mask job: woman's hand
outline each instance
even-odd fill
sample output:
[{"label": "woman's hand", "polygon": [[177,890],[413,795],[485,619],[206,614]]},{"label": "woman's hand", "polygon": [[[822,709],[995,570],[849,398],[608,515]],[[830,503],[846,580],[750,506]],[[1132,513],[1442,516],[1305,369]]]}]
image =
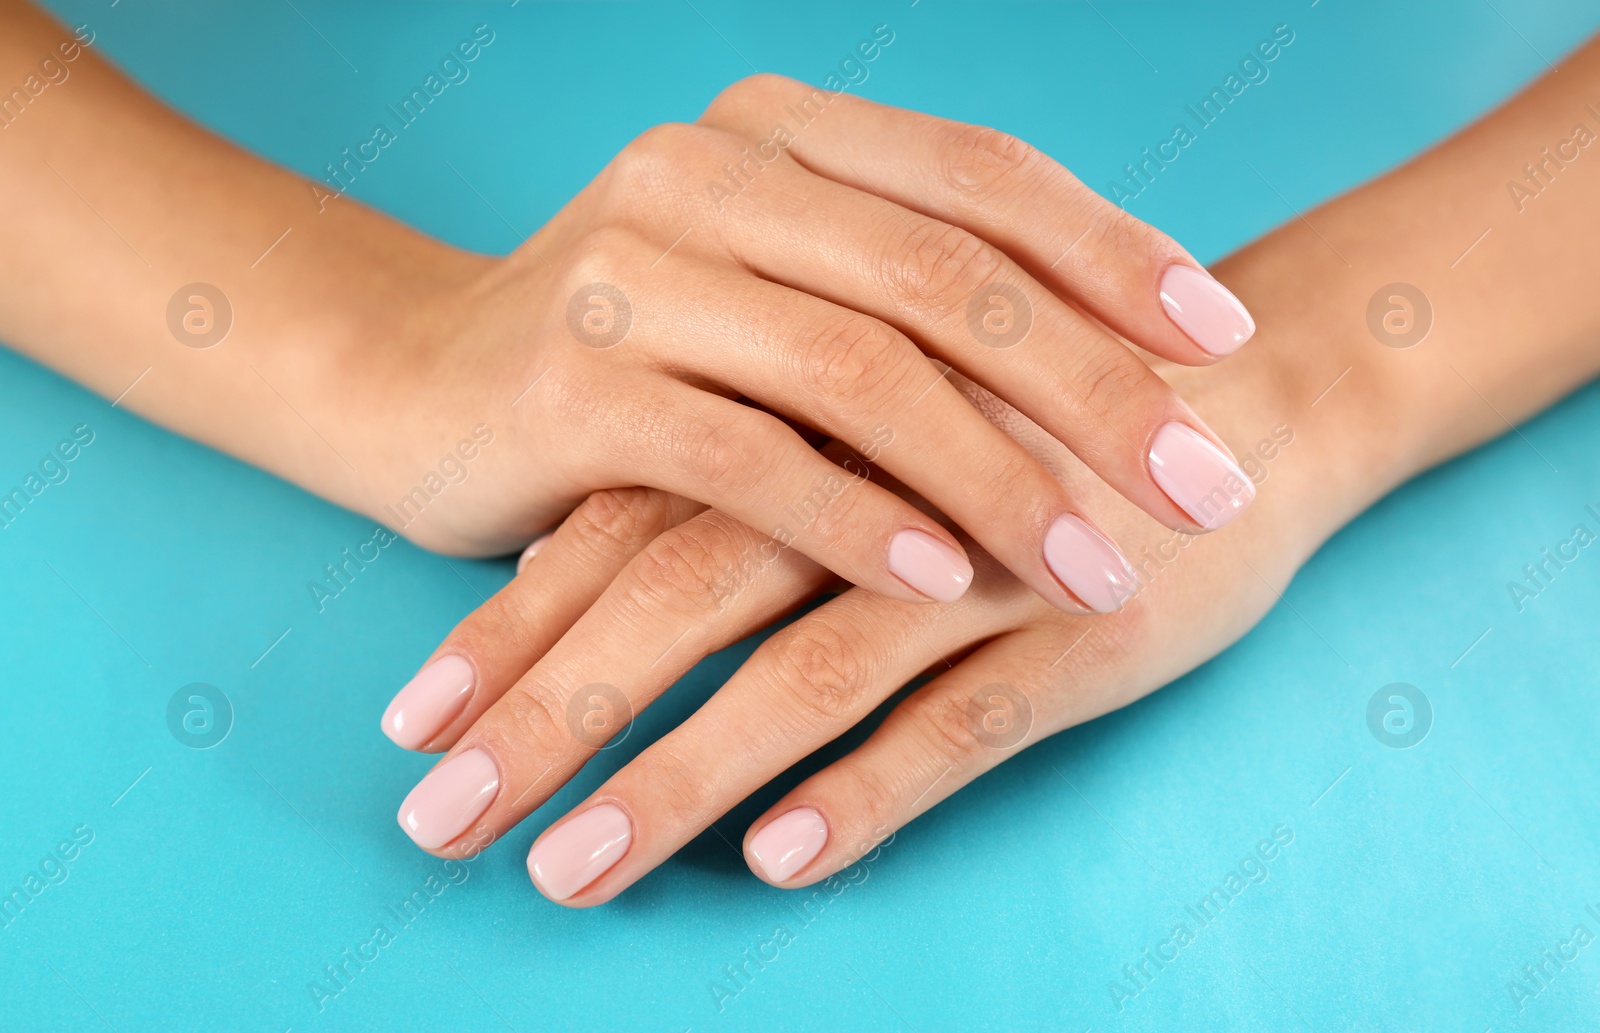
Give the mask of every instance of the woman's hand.
[{"label": "woman's hand", "polygon": [[496,402],[507,407],[505,443],[484,451],[472,478],[412,517],[404,503],[381,515],[423,545],[452,552],[491,553],[524,545],[595,490],[644,484],[713,506],[861,586],[904,601],[954,600],[972,577],[965,551],[947,528],[872,481],[843,474],[786,420],[842,442],[871,462],[925,497],[1037,593],[1062,609],[1112,611],[1133,585],[1126,561],[1096,526],[1095,508],[990,422],[954,388],[933,357],[1005,399],[1081,457],[1093,472],[1166,526],[1193,532],[1227,523],[1250,502],[1250,482],[1194,412],[1117,335],[1179,363],[1206,365],[1238,348],[1254,330],[1246,310],[1174,242],[1100,198],[1053,161],[1004,134],[829,93],[775,76],[756,76],[725,91],[695,125],[662,125],[637,139],[525,246],[423,310],[400,361],[416,388],[391,401],[402,424],[420,429],[427,443],[393,468],[398,479]]},{"label": "woman's hand", "polygon": [[[1132,545],[1141,589],[1121,612],[1092,619],[1060,613],[975,550],[983,579],[958,603],[921,607],[854,588],[775,633],[695,715],[651,746],[538,838],[529,856],[530,875],[547,895],[575,907],[599,903],[620,892],[752,791],[855,723],[921,670],[937,676],[898,704],[862,747],[800,784],[751,826],[744,849],[753,871],[777,885],[798,886],[823,878],[987,768],[1052,732],[1125,704],[1195,666],[1238,637],[1268,608],[1299,563],[1327,536],[1396,483],[1503,430],[1600,370],[1600,296],[1588,288],[1600,233],[1600,171],[1576,164],[1538,218],[1504,219],[1500,189],[1505,155],[1528,152],[1566,127],[1573,105],[1600,88],[1600,44],[1592,44],[1489,118],[1395,172],[1281,228],[1218,268],[1261,317],[1260,344],[1221,368],[1159,370],[1237,446],[1263,497],[1227,534],[1196,538],[1160,529],[1030,419],[963,381],[972,402]],[[473,826],[500,835],[550,796],[622,725],[698,660],[814,596],[830,579],[819,566],[726,515],[654,491],[604,492],[579,509],[503,591],[455,630],[385,714],[384,729],[404,747],[450,751],[402,804],[400,823],[420,846],[446,857],[474,849]],[[1383,309],[1397,280],[1424,284],[1436,321],[1397,343]],[[1495,244],[1446,269],[1467,228],[1496,220]]]},{"label": "woman's hand", "polygon": [[[1249,503],[1249,485],[1218,440],[1122,339],[1179,363],[1208,364],[1239,347],[1254,329],[1247,312],[1175,243],[1095,195],[1054,162],[1010,137],[762,75],[728,88],[695,125],[666,125],[643,134],[526,244],[504,260],[462,253],[224,143],[164,108],[31,6],[0,0],[0,71],[21,81],[43,53],[72,51],[73,87],[9,129],[0,160],[0,194],[20,198],[0,242],[9,288],[0,299],[0,337],[139,411],[380,520],[429,548],[482,555],[522,547],[596,490],[646,484],[715,506],[855,583],[906,601],[952,600],[971,580],[968,559],[949,530],[876,484],[839,476],[795,427],[839,440],[928,498],[1040,595],[1066,610],[1111,610],[1130,587],[1128,567],[1085,506],[952,389],[939,363],[989,387],[1075,451],[1116,490],[1171,528],[1219,527]],[[98,284],[90,307],[72,285]],[[472,47],[493,43],[485,24]]]},{"label": "woman's hand", "polygon": [[[1136,543],[1142,589],[1120,613],[1091,618],[1061,613],[974,547],[980,578],[955,604],[926,607],[852,588],[772,635],[699,712],[649,747],[538,839],[528,857],[530,875],[547,897],[576,907],[601,903],[627,887],[762,785],[853,726],[920,672],[938,676],[900,703],[863,746],[793,789],[750,828],[743,849],[754,873],[778,886],[808,885],[848,865],[881,839],[989,768],[1045,736],[1130,702],[1212,656],[1259,619],[1295,568],[1377,482],[1348,483],[1323,453],[1331,436],[1303,433],[1320,382],[1252,356],[1214,371],[1166,370],[1203,412],[1214,413],[1268,489],[1233,532],[1200,538],[1164,530],[1112,493],[1051,436],[986,392],[960,380],[961,391],[1074,492],[1100,506],[1125,540]],[[385,731],[404,746],[451,751],[402,803],[399,822],[419,845],[443,857],[473,848],[474,836],[502,834],[551,796],[613,735],[701,658],[764,626],[829,586],[828,571],[717,510],[704,511],[666,493],[637,489],[593,496],[538,548],[516,579],[455,630],[385,716]]]}]

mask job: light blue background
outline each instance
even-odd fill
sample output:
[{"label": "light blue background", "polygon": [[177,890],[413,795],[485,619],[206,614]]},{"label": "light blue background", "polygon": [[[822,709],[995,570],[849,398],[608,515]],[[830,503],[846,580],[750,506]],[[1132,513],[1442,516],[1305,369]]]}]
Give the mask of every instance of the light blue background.
[{"label": "light blue background", "polygon": [[[1512,435],[1403,488],[1326,546],[1256,631],[1215,662],[1134,707],[1035,747],[899,834],[869,872],[803,929],[789,897],[754,880],[731,848],[777,785],[606,908],[576,913],[545,902],[528,884],[522,859],[535,832],[719,684],[749,648],[712,658],[556,800],[480,860],[319,1014],[306,987],[441,865],[411,847],[392,819],[397,801],[430,763],[389,745],[376,726],[383,704],[451,625],[512,574],[510,562],[450,562],[400,543],[319,616],[305,584],[372,525],[257,471],[159,430],[9,353],[0,354],[0,483],[10,489],[77,423],[94,427],[96,443],[0,537],[0,652],[7,745],[0,763],[0,887],[13,887],[76,825],[95,833],[63,884],[52,886],[0,935],[0,1026],[8,1030],[590,1030],[1480,1030],[1595,1029],[1600,1006],[1600,944],[1590,946],[1519,1014],[1506,987],[1516,970],[1565,938],[1600,896],[1597,686],[1600,559],[1589,550],[1520,614],[1505,587],[1599,503],[1600,391],[1589,389]],[[861,91],[878,99],[1017,131],[1102,188],[1280,22],[1294,27],[1293,46],[1132,208],[1209,259],[1426,146],[1495,104],[1600,25],[1589,0],[1487,3],[1354,0],[1198,4],[874,2],[735,6],[727,3],[454,5],[231,3],[59,0],[63,16],[95,26],[99,47],[183,111],[259,152],[314,176],[479,22],[498,33],[470,73],[360,179],[355,194],[437,235],[498,252],[547,218],[627,140],[656,121],[692,119],[721,87],[756,67],[818,81],[877,23],[896,32]],[[1119,1013],[1107,987],[1280,822],[1295,834],[1269,871]],[[211,751],[188,750],[167,731],[168,696],[196,680],[223,687],[238,712],[230,737]],[[1396,680],[1421,687],[1436,710],[1432,734],[1414,750],[1388,750],[1367,731],[1366,700]],[[719,1013],[710,985],[784,923],[797,938]],[[514,232],[444,165],[448,158],[506,218]]]}]

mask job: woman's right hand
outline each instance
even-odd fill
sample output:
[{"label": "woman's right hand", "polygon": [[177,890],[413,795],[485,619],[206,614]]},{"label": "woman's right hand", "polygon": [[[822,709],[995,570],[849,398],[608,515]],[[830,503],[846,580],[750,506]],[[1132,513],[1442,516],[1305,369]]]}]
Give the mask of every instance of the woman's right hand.
[{"label": "woman's right hand", "polygon": [[[1096,506],[1139,552],[1142,591],[1121,613],[1091,620],[1053,610],[992,564],[976,589],[953,606],[914,606],[859,590],[849,590],[774,633],[697,713],[644,750],[534,844],[529,872],[549,897],[586,907],[617,894],[753,790],[857,722],[930,663],[938,676],[900,701],[864,745],[788,792],[746,835],[744,854],[774,885],[801,886],[822,878],[974,776],[1044,735],[1131,701],[1222,649],[1274,601],[1298,564],[1336,528],[1399,482],[1506,429],[1600,371],[1600,297],[1589,286],[1600,240],[1600,167],[1575,166],[1539,218],[1498,222],[1495,248],[1479,250],[1462,269],[1441,276],[1439,258],[1497,210],[1504,158],[1562,130],[1575,103],[1600,91],[1600,40],[1490,116],[1394,172],[1301,217],[1226,262],[1222,276],[1262,307],[1261,346],[1216,371],[1160,366],[1160,372],[1242,446],[1264,499],[1233,533],[1195,540],[1158,529],[1022,414],[975,390],[974,403]],[[599,494],[567,521],[518,578],[456,628],[384,714],[384,732],[406,748],[450,751],[402,805],[400,823],[422,848],[450,857],[510,828],[558,789],[620,728],[700,659],[815,595],[828,578],[817,566],[715,510],[701,513],[656,491]],[[1401,283],[1428,283],[1426,342],[1396,340],[1373,314]]]},{"label": "woman's right hand", "polygon": [[[1125,705],[1214,655],[1257,620],[1315,545],[1378,488],[1378,464],[1361,464],[1351,480],[1332,476],[1329,456],[1394,447],[1376,426],[1337,434],[1337,418],[1306,412],[1323,373],[1284,343],[1279,323],[1277,363],[1260,362],[1266,348],[1216,371],[1166,370],[1236,441],[1251,443],[1257,477],[1272,482],[1234,533],[1195,539],[1167,531],[1139,514],[1018,413],[953,377],[1006,431],[1107,513],[1107,521],[1141,549],[1141,592],[1120,613],[1090,618],[1053,609],[972,545],[983,580],[956,604],[921,607],[851,588],[774,632],[703,706],[620,768],[537,839],[527,859],[530,876],[546,897],[575,908],[603,903],[632,884],[762,786],[854,727],[921,672],[934,677],[895,705],[864,744],[785,793],[745,834],[743,852],[755,874],[782,888],[809,885],[846,868],[884,838],[976,777],[1048,735]],[[660,491],[633,489],[595,494],[566,521],[513,581],[455,629],[383,717],[384,732],[402,746],[449,752],[400,804],[399,823],[417,845],[441,857],[467,856],[508,832],[561,788],[633,718],[701,660],[819,595],[831,582],[827,570],[713,509],[701,512]]]},{"label": "woman's right hand", "polygon": [[1244,307],[1173,241],[1099,197],[1052,160],[1009,136],[760,75],[727,89],[695,125],[661,125],[633,142],[549,224],[506,260],[486,260],[416,321],[404,350],[411,411],[398,413],[405,461],[389,463],[397,498],[421,458],[482,416],[487,398],[510,404],[508,446],[485,451],[472,478],[402,530],[420,544],[446,552],[486,554],[523,546],[595,491],[642,484],[713,506],[858,585],[906,601],[953,600],[967,588],[973,569],[955,535],[898,495],[827,462],[791,423],[844,443],[928,500],[1050,604],[1069,611],[1113,611],[1134,587],[1133,571],[1081,501],[953,387],[939,363],[951,367],[1028,416],[1128,500],[1173,530],[1209,531],[1238,515],[1254,494],[1226,447],[1123,339],[1180,364],[1206,365],[1240,347],[1255,328]]}]

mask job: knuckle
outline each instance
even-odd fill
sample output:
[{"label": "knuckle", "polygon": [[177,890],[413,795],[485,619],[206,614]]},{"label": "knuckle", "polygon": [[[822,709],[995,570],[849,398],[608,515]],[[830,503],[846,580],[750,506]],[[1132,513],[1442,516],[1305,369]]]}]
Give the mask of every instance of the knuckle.
[{"label": "knuckle", "polygon": [[843,396],[872,397],[896,383],[906,368],[905,353],[895,333],[876,320],[865,316],[852,315],[827,327],[813,338],[804,350],[802,375],[804,382],[824,397],[831,399]]},{"label": "knuckle", "polygon": [[669,122],[650,127],[623,147],[605,169],[606,185],[614,197],[625,197],[637,201],[647,197],[659,197],[672,193],[687,169],[710,163],[714,167],[728,147],[731,138],[719,130],[696,124]]},{"label": "knuckle", "polygon": [[792,627],[774,651],[773,659],[780,684],[788,689],[793,703],[808,726],[831,727],[855,717],[867,691],[871,670],[867,637],[853,626],[813,616]]},{"label": "knuckle", "polygon": [[566,724],[564,710],[557,714],[556,705],[542,686],[515,687],[502,699],[503,720],[495,722],[490,738],[498,748],[491,751],[500,755],[519,754],[542,758],[558,758],[570,752],[573,745],[573,738]]},{"label": "knuckle", "polygon": [[1103,416],[1141,411],[1145,404],[1152,401],[1151,392],[1156,389],[1152,374],[1144,364],[1130,353],[1115,346],[1083,349],[1088,358],[1071,375],[1071,386],[1088,410]]},{"label": "knuckle", "polygon": [[588,231],[571,253],[565,265],[567,276],[567,292],[574,291],[592,283],[615,283],[626,278],[625,272],[634,266],[638,255],[642,253],[642,242],[636,234],[620,225],[603,224]]},{"label": "knuckle", "polygon": [[715,132],[704,127],[684,123],[666,122],[649,127],[624,146],[618,156],[624,164],[632,164],[647,170],[652,165],[679,160]]},{"label": "knuckle", "polygon": [[688,433],[687,447],[682,453],[686,471],[717,495],[735,494],[750,477],[750,463],[732,442],[724,429],[708,424],[703,424],[698,428]]},{"label": "knuckle", "polygon": [[637,608],[646,613],[665,607],[675,612],[703,609],[710,605],[725,568],[722,559],[727,543],[717,543],[718,532],[713,524],[689,533],[677,528],[653,541],[636,560],[632,579]]},{"label": "knuckle", "polygon": [[991,487],[992,497],[1006,501],[1001,504],[1014,514],[1031,513],[1032,506],[1053,510],[1057,504],[1056,497],[1061,490],[1060,486],[1027,450],[1020,447],[1006,447],[1001,454],[985,457],[984,476]]},{"label": "knuckle", "polygon": [[732,107],[739,108],[773,98],[788,95],[804,89],[804,85],[793,79],[774,73],[756,73],[734,82],[722,90],[713,103],[713,110],[720,107]]},{"label": "knuckle", "polygon": [[1092,221],[1093,231],[1088,239],[1072,249],[1078,262],[1088,262],[1093,260],[1102,274],[1109,277],[1114,271],[1117,262],[1131,256],[1151,255],[1155,232],[1143,222],[1094,194],[1090,202],[1091,210],[1086,213]]},{"label": "knuckle", "polygon": [[932,311],[940,318],[964,309],[972,290],[996,277],[1003,268],[1003,260],[994,248],[976,236],[957,227],[930,221],[913,227],[884,256],[884,278],[894,294],[914,306]]},{"label": "knuckle", "polygon": [[1014,181],[1037,169],[1045,159],[1040,152],[1015,136],[986,126],[963,125],[953,131],[945,150],[944,172],[947,180],[957,193],[971,201],[986,201]]},{"label": "knuckle", "polygon": [[849,554],[859,547],[861,528],[890,517],[894,511],[875,504],[861,489],[863,477],[839,467],[830,467],[829,471],[810,483],[809,492],[793,501],[786,512],[794,515],[800,529],[821,548],[831,552]]},{"label": "knuckle", "polygon": [[849,781],[843,796],[864,820],[860,823],[868,829],[890,829],[898,827],[903,820],[902,803],[909,794],[911,772],[918,770],[916,765],[909,764],[892,772],[877,764],[845,762],[836,767]]},{"label": "knuckle", "polygon": [[582,547],[602,553],[629,551],[641,541],[657,533],[667,522],[670,500],[664,493],[646,488],[623,488],[598,491],[588,497],[567,520]]},{"label": "knuckle", "polygon": [[963,696],[943,696],[929,701],[916,708],[914,715],[921,725],[924,738],[949,765],[960,771],[970,769],[989,748],[982,740]]},{"label": "knuckle", "polygon": [[669,814],[680,819],[706,815],[714,802],[713,788],[709,774],[685,757],[675,745],[662,739],[633,761],[640,769],[637,774],[652,796],[658,798]]},{"label": "knuckle", "polygon": [[508,652],[512,655],[524,655],[535,651],[541,639],[538,607],[525,600],[522,592],[514,591],[509,584],[460,624],[451,636],[470,655],[479,650]]}]

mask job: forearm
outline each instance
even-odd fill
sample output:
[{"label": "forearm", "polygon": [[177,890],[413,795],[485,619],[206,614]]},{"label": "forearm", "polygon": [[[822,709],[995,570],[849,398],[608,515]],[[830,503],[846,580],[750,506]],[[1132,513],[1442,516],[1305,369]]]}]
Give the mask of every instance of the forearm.
[{"label": "forearm", "polygon": [[[1274,381],[1278,411],[1270,420],[1291,426],[1297,441],[1278,466],[1317,499],[1326,522],[1312,528],[1312,547],[1376,498],[1423,469],[1496,435],[1600,373],[1600,293],[1592,282],[1600,257],[1600,154],[1591,147],[1543,181],[1550,185],[1520,211],[1507,182],[1526,183],[1524,165],[1541,162],[1581,124],[1600,137],[1600,45],[1591,42],[1501,109],[1399,169],[1295,219],[1222,263],[1215,270],[1255,313],[1260,328],[1252,346],[1233,360]],[[1382,286],[1397,282],[1415,285],[1432,303],[1432,326],[1422,342],[1406,349],[1387,345],[1369,326],[1369,303]],[[1259,410],[1225,415],[1201,408],[1217,428],[1237,427],[1236,449],[1248,449],[1270,418]]]},{"label": "forearm", "polygon": [[[74,35],[28,6],[0,1],[0,85],[22,87],[30,76],[51,85],[6,107],[0,134],[0,195],[6,199],[6,231],[0,238],[0,339],[113,399],[127,391],[119,405],[281,474],[348,506],[369,508],[355,444],[392,355],[385,350],[411,338],[401,321],[418,299],[451,286],[451,278],[477,262],[350,200],[317,198],[309,181],[239,149],[189,122],[138,89],[87,45],[70,61],[58,47]],[[204,348],[205,337],[169,325],[169,304],[181,288],[196,281],[216,286],[232,308],[232,325],[222,343]]]}]

